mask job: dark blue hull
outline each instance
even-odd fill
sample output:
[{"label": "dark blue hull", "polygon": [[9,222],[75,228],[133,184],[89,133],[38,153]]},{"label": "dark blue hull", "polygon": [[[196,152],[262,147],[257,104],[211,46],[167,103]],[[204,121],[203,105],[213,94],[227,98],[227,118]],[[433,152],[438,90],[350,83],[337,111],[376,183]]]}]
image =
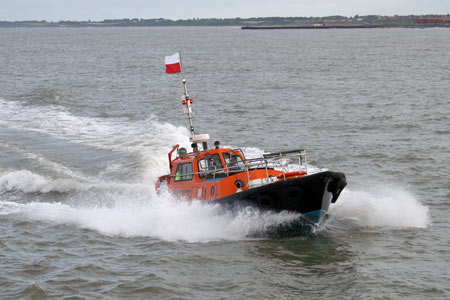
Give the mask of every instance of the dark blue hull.
[{"label": "dark blue hull", "polygon": [[344,174],[336,172],[326,171],[298,178],[276,182],[250,189],[225,197],[212,201],[227,206],[237,206],[239,207],[251,205],[264,210],[283,211],[283,210],[302,214],[298,219],[285,225],[279,226],[278,231],[286,233],[293,232],[288,235],[316,235],[327,217],[327,213],[331,203],[336,202],[341,192],[346,186],[346,179]]}]

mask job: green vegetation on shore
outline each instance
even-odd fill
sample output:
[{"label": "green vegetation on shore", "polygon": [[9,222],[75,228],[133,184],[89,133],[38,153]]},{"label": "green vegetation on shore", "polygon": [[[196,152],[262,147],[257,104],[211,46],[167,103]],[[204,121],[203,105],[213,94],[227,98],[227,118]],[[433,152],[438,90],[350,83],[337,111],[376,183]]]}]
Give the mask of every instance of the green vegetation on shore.
[{"label": "green vegetation on shore", "polygon": [[[311,25],[320,22],[331,25],[379,25],[391,27],[400,26],[417,26],[416,20],[423,18],[443,18],[450,19],[450,14],[446,15],[428,15],[388,16],[373,15],[361,16],[357,15],[352,17],[338,16],[316,17],[269,17],[247,18],[200,18],[173,20],[161,18],[153,19],[123,18],[125,19],[106,19],[102,21],[67,21],[49,22],[45,20],[15,21],[0,21],[0,27],[136,27],[159,26],[294,26]],[[434,26],[450,26],[449,22],[448,23],[434,24]],[[429,24],[426,26],[433,26]]]}]

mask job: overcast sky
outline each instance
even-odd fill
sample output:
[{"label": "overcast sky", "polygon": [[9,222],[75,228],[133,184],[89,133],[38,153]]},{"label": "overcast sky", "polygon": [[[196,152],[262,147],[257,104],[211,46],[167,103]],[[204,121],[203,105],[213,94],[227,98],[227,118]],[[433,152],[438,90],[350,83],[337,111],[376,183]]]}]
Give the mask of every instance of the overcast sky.
[{"label": "overcast sky", "polygon": [[45,20],[49,21],[72,20],[100,20],[118,18],[166,18],[170,19],[209,18],[275,16],[319,16],[340,15],[347,16],[376,14],[377,15],[440,14],[450,14],[450,0],[315,0],[0,0],[0,20],[12,21],[21,20]]}]

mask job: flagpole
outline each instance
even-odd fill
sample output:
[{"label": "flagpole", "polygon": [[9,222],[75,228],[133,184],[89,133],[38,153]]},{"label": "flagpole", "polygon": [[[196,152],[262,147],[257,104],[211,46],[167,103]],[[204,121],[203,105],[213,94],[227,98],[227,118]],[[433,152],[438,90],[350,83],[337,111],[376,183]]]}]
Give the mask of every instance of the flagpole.
[{"label": "flagpole", "polygon": [[180,66],[182,77],[182,82],[184,86],[184,90],[185,104],[187,108],[187,112],[189,120],[191,136],[194,136],[195,134],[193,123],[193,114],[191,106],[191,102],[188,94],[187,87],[186,78],[185,80],[183,68],[181,55],[181,51],[179,52],[180,62]]},{"label": "flagpole", "polygon": [[186,80],[184,76],[184,74],[182,62],[181,52],[179,52],[180,60],[180,67],[182,76],[182,80],[184,87],[184,91],[186,99],[187,101],[189,98],[189,96],[187,91],[187,87]]}]

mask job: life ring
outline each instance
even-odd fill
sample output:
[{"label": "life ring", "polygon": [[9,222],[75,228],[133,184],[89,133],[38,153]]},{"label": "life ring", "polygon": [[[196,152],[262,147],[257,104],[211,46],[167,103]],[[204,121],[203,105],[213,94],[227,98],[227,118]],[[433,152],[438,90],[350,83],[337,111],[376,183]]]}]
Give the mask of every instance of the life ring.
[{"label": "life ring", "polygon": [[298,177],[303,176],[307,174],[305,171],[295,171],[291,172],[283,173],[277,176],[278,179],[281,179],[291,177]]},{"label": "life ring", "polygon": [[239,179],[240,180],[236,180],[234,184],[235,184],[236,189],[240,190],[241,189],[245,186],[245,182],[244,181]]}]

